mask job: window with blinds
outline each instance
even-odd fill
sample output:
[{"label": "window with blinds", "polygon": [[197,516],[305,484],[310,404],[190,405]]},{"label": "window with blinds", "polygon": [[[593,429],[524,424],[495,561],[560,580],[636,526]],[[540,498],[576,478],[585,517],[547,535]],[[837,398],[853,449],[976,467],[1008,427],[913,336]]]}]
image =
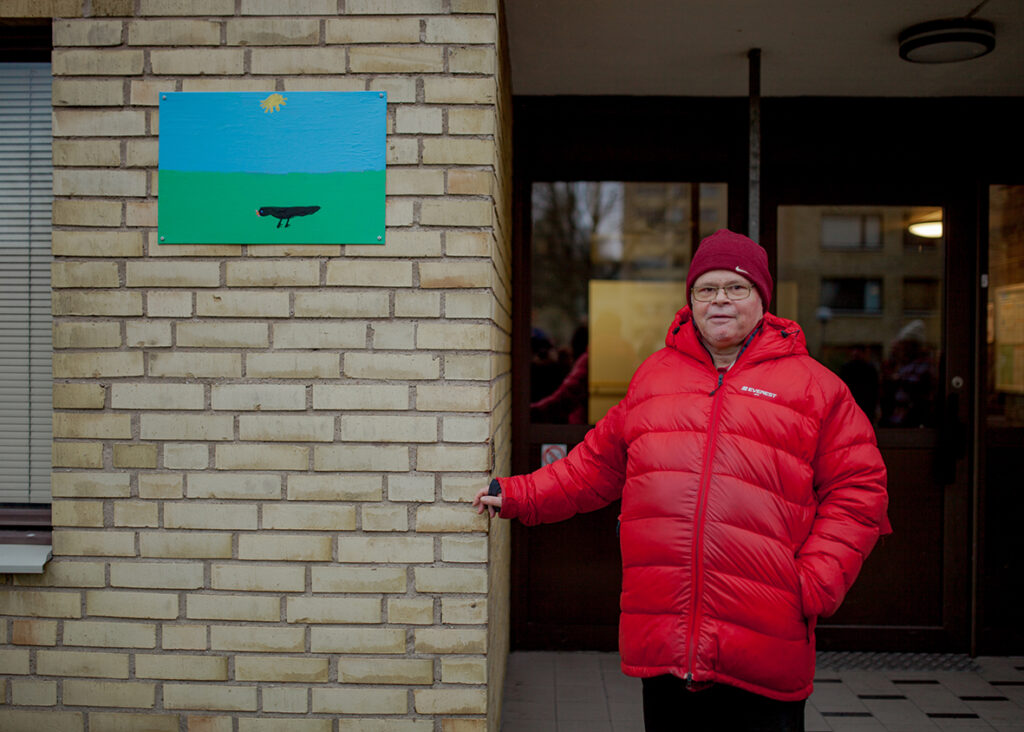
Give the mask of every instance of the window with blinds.
[{"label": "window with blinds", "polygon": [[50,503],[52,413],[51,248],[52,170],[51,139],[51,71],[49,63],[1,63],[0,68],[0,503]]}]

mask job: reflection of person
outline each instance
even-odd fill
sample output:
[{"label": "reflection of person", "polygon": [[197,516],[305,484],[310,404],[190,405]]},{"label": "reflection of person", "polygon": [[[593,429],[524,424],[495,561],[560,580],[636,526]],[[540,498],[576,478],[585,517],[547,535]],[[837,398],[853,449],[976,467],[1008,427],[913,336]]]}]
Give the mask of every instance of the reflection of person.
[{"label": "reflection of person", "polygon": [[879,371],[870,360],[867,350],[861,346],[850,347],[849,360],[840,367],[838,375],[848,386],[855,400],[871,421],[875,422],[879,399]]},{"label": "reflection of person", "polygon": [[764,312],[773,291],[766,253],[748,238],[722,229],[703,241],[693,260],[687,281],[690,304],[678,311],[663,348],[640,364],[626,395],[567,457],[528,475],[497,479],[474,498],[475,507],[529,524],[557,521],[622,499],[620,525],[623,573],[619,640],[623,672],[642,678],[646,730],[725,729],[803,730],[804,699],[811,693],[815,661],[814,627],[817,617],[835,612],[880,534],[888,533],[886,473],[870,424],[840,379],[809,356],[798,324]]},{"label": "reflection of person", "polygon": [[917,318],[902,328],[893,342],[885,383],[883,423],[888,426],[903,427],[915,427],[930,426],[933,422],[934,390],[935,386],[933,358],[925,343],[925,323]]},{"label": "reflection of person", "polygon": [[531,419],[541,422],[577,424],[588,424],[588,399],[589,395],[588,374],[588,328],[583,324],[575,330],[571,342],[573,362],[568,374],[559,386],[549,395],[531,404]]}]

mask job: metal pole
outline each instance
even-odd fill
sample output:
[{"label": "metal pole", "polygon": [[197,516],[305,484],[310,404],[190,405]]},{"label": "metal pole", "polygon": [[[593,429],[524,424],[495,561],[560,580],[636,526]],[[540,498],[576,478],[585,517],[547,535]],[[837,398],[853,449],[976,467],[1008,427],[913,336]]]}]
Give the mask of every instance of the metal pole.
[{"label": "metal pole", "polygon": [[749,126],[748,191],[748,236],[755,241],[760,242],[760,194],[761,160],[760,96],[761,52],[759,48],[748,50],[749,72]]}]

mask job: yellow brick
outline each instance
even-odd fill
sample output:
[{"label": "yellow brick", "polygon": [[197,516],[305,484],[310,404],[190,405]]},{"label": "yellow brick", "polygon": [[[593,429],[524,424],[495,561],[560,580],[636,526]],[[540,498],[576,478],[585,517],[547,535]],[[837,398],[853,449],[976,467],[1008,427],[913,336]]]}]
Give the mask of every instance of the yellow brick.
[{"label": "yellow brick", "polygon": [[356,512],[354,506],[333,506],[321,504],[298,504],[290,503],[285,505],[266,505],[263,509],[262,528],[284,530],[308,530],[349,531],[356,529]]},{"label": "yellow brick", "polygon": [[288,45],[316,45],[319,40],[319,23],[316,19],[288,18],[279,17],[271,19],[233,19],[227,21],[227,45],[267,46]]},{"label": "yellow brick", "polygon": [[215,378],[224,377],[240,377],[242,373],[241,355],[237,354],[221,353],[156,353],[150,354],[149,367],[149,375],[155,377]]},{"label": "yellow brick", "polygon": [[408,512],[405,506],[367,506],[362,509],[362,519],[361,526],[364,531],[397,532],[408,532]]},{"label": "yellow brick", "polygon": [[207,650],[207,629],[205,625],[187,625],[183,626],[164,624],[162,628],[162,648],[169,650]]},{"label": "yellow brick", "polygon": [[52,263],[51,284],[53,288],[115,288],[119,286],[118,264],[114,262],[74,262],[57,260]]},{"label": "yellow brick", "polygon": [[95,17],[102,17],[130,16],[133,13],[135,4],[133,0],[93,0],[92,5],[92,12]]},{"label": "yellow brick", "polygon": [[[190,317],[192,313],[192,296],[190,292],[170,291],[151,291],[147,292],[146,314],[150,317]],[[179,323],[178,332],[180,333],[181,326]]]},{"label": "yellow brick", "polygon": [[432,476],[392,475],[388,477],[388,499],[392,501],[413,502],[433,502],[435,495],[435,482]]},{"label": "yellow brick", "polygon": [[417,567],[415,571],[415,587],[418,592],[429,593],[483,593],[487,591],[487,570],[460,568]]},{"label": "yellow brick", "polygon": [[156,414],[142,414],[140,421],[140,437],[144,440],[234,440],[234,426],[231,416],[179,414],[172,415]]},{"label": "yellow brick", "polygon": [[157,714],[106,712],[89,712],[89,720],[91,728],[103,730],[103,732],[179,732],[179,716],[172,714]]},{"label": "yellow brick", "polygon": [[0,708],[0,729],[9,730],[16,732],[24,731],[29,732],[56,730],[63,732],[82,732],[84,728],[83,715],[78,712],[69,712],[50,710],[34,711]]},{"label": "yellow brick", "polygon": [[[388,166],[411,165],[417,165],[420,161],[419,146],[416,138],[399,138],[393,137],[388,140],[386,151],[386,163]],[[409,101],[415,101],[415,99]]]},{"label": "yellow brick", "polygon": [[196,311],[198,316],[223,317],[289,317],[289,297],[287,292],[244,291],[204,291],[196,293]]},{"label": "yellow brick", "polygon": [[64,625],[63,642],[65,646],[84,646],[130,648],[156,648],[156,626],[149,623],[138,623],[91,621],[65,621]]},{"label": "yellow brick", "polygon": [[370,326],[373,347],[378,350],[388,349],[403,350],[410,350],[415,348],[415,331],[412,323],[390,322],[386,323],[375,323]]},{"label": "yellow brick", "polygon": [[442,622],[446,625],[483,624],[487,622],[487,600],[483,598],[454,598],[446,597],[441,600]]},{"label": "yellow brick", "polygon": [[154,74],[170,76],[207,74],[224,75],[242,74],[244,70],[244,57],[242,49],[190,49],[160,50],[149,51],[150,63]]},{"label": "yellow brick", "polygon": [[122,24],[118,21],[75,20],[54,20],[52,28],[54,45],[61,46],[82,46],[93,47],[122,45]]},{"label": "yellow brick", "polygon": [[[441,134],[443,130],[443,116],[441,107],[401,106],[396,109],[395,124],[395,132],[399,134]],[[418,190],[423,184],[410,186],[409,182],[429,180],[432,186],[436,186],[438,174],[443,175],[443,170],[422,170],[397,168],[387,172],[387,191],[389,195],[408,195],[412,193],[427,193],[431,195],[440,195],[436,190],[424,191]]]},{"label": "yellow brick", "polygon": [[[390,258],[403,257],[407,258],[424,257],[436,257],[442,255],[441,236],[441,231],[423,230],[410,230],[399,228],[390,228],[386,235],[386,246],[379,247],[373,246],[347,246],[345,253],[347,257],[372,258]],[[406,203],[413,203],[410,198]]]},{"label": "yellow brick", "polygon": [[89,50],[54,50],[52,57],[52,72],[55,77],[70,75],[101,76],[129,76],[141,74],[143,70],[143,52],[138,50],[104,50],[100,52]]},{"label": "yellow brick", "polygon": [[392,229],[399,227],[405,227],[412,226],[415,221],[414,200],[409,198],[386,198],[385,215],[385,223],[387,228]]},{"label": "yellow brick", "polygon": [[353,261],[343,260],[329,262],[327,266],[326,282],[328,286],[394,287],[412,287],[412,262],[390,261]]},{"label": "yellow brick", "polygon": [[95,677],[128,679],[129,654],[88,651],[47,651],[39,650],[36,657],[36,671],[38,675]]},{"label": "yellow brick", "polygon": [[426,18],[426,28],[424,37],[425,43],[437,43],[494,44],[497,40],[497,31],[496,18],[486,17],[471,18],[459,16],[438,16]]},{"label": "yellow brick", "polygon": [[460,231],[458,232],[449,232],[446,237],[446,253],[450,256],[490,256],[493,242],[493,234],[486,232],[476,232]]},{"label": "yellow brick", "polygon": [[254,530],[258,527],[257,508],[254,504],[214,504],[208,501],[192,501],[181,503],[166,503],[164,507],[164,527],[171,529],[191,529]]},{"label": "yellow brick", "polygon": [[204,409],[204,386],[197,384],[142,383],[140,384],[116,383],[111,386],[111,406],[115,409],[160,410],[192,409],[190,410]]},{"label": "yellow brick", "polygon": [[145,113],[140,110],[102,110],[56,109],[54,114],[53,133],[55,137],[108,136],[136,136],[146,134]]},{"label": "yellow brick", "polygon": [[13,584],[17,586],[40,587],[57,587],[61,588],[78,587],[102,587],[106,584],[105,579],[105,564],[101,562],[79,561],[56,558],[47,563],[42,574],[32,574],[14,575]]},{"label": "yellow brick", "polygon": [[204,570],[202,563],[168,562],[116,562],[110,566],[110,583],[112,587],[148,588],[161,589],[192,589],[202,587]]},{"label": "yellow brick", "polygon": [[488,171],[456,169],[450,169],[447,174],[447,193],[454,195],[490,195],[492,191],[493,174]]},{"label": "yellow brick", "polygon": [[129,348],[152,347],[169,347],[172,345],[171,324],[166,322],[140,321],[127,321],[126,326],[126,344]]},{"label": "yellow brick", "polygon": [[491,326],[484,324],[456,323],[421,323],[418,330],[417,339],[417,347],[423,349],[462,350],[487,350],[491,348]]},{"label": "yellow brick", "polygon": [[436,46],[354,46],[349,49],[348,57],[351,70],[355,73],[441,73],[444,69],[444,61],[443,48]]},{"label": "yellow brick", "polygon": [[343,291],[320,290],[312,292],[296,292],[295,297],[295,317],[318,318],[388,317],[389,313],[389,304],[388,293],[379,291],[353,293]]},{"label": "yellow brick", "polygon": [[416,513],[416,530],[423,532],[463,532],[486,531],[488,523],[487,517],[472,511],[467,511],[465,506],[430,505],[418,507]]},{"label": "yellow brick", "polygon": [[108,316],[142,315],[142,298],[140,293],[123,291],[90,291],[86,292],[70,291],[56,291],[53,296],[53,315]]},{"label": "yellow brick", "polygon": [[495,120],[494,111],[489,108],[461,108],[453,111],[449,116],[449,133],[455,135],[493,135],[495,131]]},{"label": "yellow brick", "polygon": [[417,653],[434,654],[459,654],[486,653],[486,631],[482,629],[467,629],[423,628],[415,630],[415,648]]},{"label": "yellow brick", "polygon": [[[114,527],[149,527],[154,528],[159,525],[159,507],[157,503],[135,501],[126,503],[117,502],[114,506]],[[118,463],[115,458],[115,465]]]},{"label": "yellow brick", "polygon": [[306,387],[302,385],[272,384],[258,383],[254,384],[212,386],[211,405],[214,410],[253,411],[306,410]]},{"label": "yellow brick", "polygon": [[269,474],[246,474],[210,473],[189,474],[188,498],[225,499],[242,499],[246,500],[267,499],[279,499],[281,495],[281,476]]},{"label": "yellow brick", "polygon": [[178,617],[178,593],[135,592],[94,590],[86,592],[86,614],[109,617],[160,619],[173,619]]},{"label": "yellow brick", "polygon": [[[334,727],[331,719],[288,719],[287,724],[288,732],[331,732]],[[281,728],[282,719],[240,718],[239,723],[239,732],[278,732]],[[264,688],[263,692],[264,704],[264,710],[267,711],[267,701],[269,689]],[[303,689],[301,700],[302,706],[306,707],[306,698],[305,693]],[[291,713],[305,713],[305,708],[300,712]]]},{"label": "yellow brick", "polygon": [[[134,168],[155,168],[158,164],[158,144],[155,139],[145,138],[132,138],[127,141],[125,158],[126,166]],[[126,223],[130,226],[141,226],[156,227],[158,222],[158,207],[154,201],[127,201],[126,206]]]},{"label": "yellow brick", "polygon": [[375,659],[341,658],[338,664],[338,679],[340,683],[383,685],[393,684],[406,685],[433,684],[433,661],[426,659]]},{"label": "yellow brick", "polygon": [[200,714],[187,716],[187,728],[188,732],[233,732],[233,726],[232,717]]},{"label": "yellow brick", "polygon": [[331,561],[332,555],[331,536],[318,536],[260,533],[256,535],[240,535],[238,539],[238,555],[239,559],[294,561]]},{"label": "yellow brick", "polygon": [[313,566],[312,571],[312,589],[314,593],[403,593],[407,590],[406,570],[401,568],[377,567],[355,567]]},{"label": "yellow brick", "polygon": [[241,323],[180,323],[176,325],[177,346],[192,347],[235,348],[265,348],[270,344],[268,324],[243,322]]},{"label": "yellow brick", "polygon": [[382,471],[405,472],[410,469],[408,448],[403,446],[343,445],[345,446],[317,446],[314,452],[314,469],[318,471]]},{"label": "yellow brick", "polygon": [[228,679],[228,661],[226,657],[190,655],[148,654],[135,654],[135,673],[137,678],[224,681]]},{"label": "yellow brick", "polygon": [[128,45],[165,46],[220,45],[220,24],[210,21],[177,19],[175,20],[150,20],[134,21],[128,24]]},{"label": "yellow brick", "polygon": [[18,675],[26,675],[30,673],[30,651],[27,649],[0,649],[0,666],[4,671],[5,674]]},{"label": "yellow brick", "polygon": [[441,658],[441,679],[443,683],[474,684],[487,684],[487,666],[485,658],[453,658]]},{"label": "yellow brick", "polygon": [[479,78],[437,77],[424,79],[424,102],[431,104],[483,104],[490,105],[494,103],[496,96],[496,85],[493,77]]},{"label": "yellow brick", "polygon": [[312,348],[319,349],[345,349],[362,348],[366,346],[367,327],[365,323],[355,322],[332,322],[316,321],[309,323],[302,321],[277,324],[273,328],[273,342],[276,349]]},{"label": "yellow brick", "polygon": [[50,646],[56,645],[56,638],[57,622],[50,620],[20,620],[14,619],[11,624],[11,642],[15,645],[27,645]]},{"label": "yellow brick", "polygon": [[[155,201],[128,201],[125,205],[125,222],[130,227],[156,227],[158,223],[158,209]],[[129,147],[127,158],[129,166],[139,166],[142,162],[140,153],[144,149],[148,152],[148,148],[142,147],[150,142],[143,140],[140,144]],[[152,159],[147,157],[144,163],[153,164]]]},{"label": "yellow brick", "polygon": [[178,262],[162,260],[152,260],[150,261],[131,261],[126,264],[126,273],[125,278],[127,287],[220,287],[220,266],[218,262]]},{"label": "yellow brick", "polygon": [[53,388],[53,405],[55,409],[101,409],[105,406],[106,396],[106,388],[100,384],[78,383],[54,383]]},{"label": "yellow brick", "polygon": [[[444,174],[442,170],[434,169],[408,169],[396,168],[388,172],[386,187],[386,195],[444,195]],[[440,110],[431,110],[437,112],[436,118],[423,119],[424,115],[412,116],[411,112],[402,116],[400,108],[398,117],[401,126],[405,127],[407,132],[414,132],[440,134],[442,132]],[[393,243],[394,235],[388,241],[389,248]],[[424,129],[413,129],[418,127]]]},{"label": "yellow brick", "polygon": [[416,469],[425,472],[441,471],[454,472],[487,471],[490,465],[489,449],[485,446],[428,445],[417,448],[417,458]]},{"label": "yellow brick", "polygon": [[289,445],[266,445],[235,444],[233,445],[218,445],[216,449],[215,462],[218,470],[304,470],[308,468],[309,458],[309,448]]},{"label": "yellow brick", "polygon": [[436,442],[438,433],[437,426],[437,419],[433,417],[352,415],[341,416],[341,440],[356,442]]},{"label": "yellow brick", "polygon": [[314,688],[312,694],[312,707],[314,713],[377,714],[404,714],[408,712],[407,691],[399,689],[391,690],[367,689],[324,689]]},{"label": "yellow brick", "polygon": [[[145,499],[179,499],[183,497],[183,480],[180,474],[170,474],[140,473],[138,479],[139,497]],[[165,444],[165,455],[170,446]]]},{"label": "yellow brick", "polygon": [[359,474],[349,475],[331,474],[333,475],[292,475],[288,477],[287,500],[356,501],[379,501],[383,495],[381,475],[363,475]]},{"label": "yellow brick", "polygon": [[152,444],[128,444],[120,443],[113,446],[112,460],[114,468],[157,468],[157,446]]},{"label": "yellow brick", "polygon": [[53,433],[55,437],[104,439],[131,438],[131,418],[127,415],[100,415],[92,413],[82,413],[56,412],[53,418]]},{"label": "yellow brick", "polygon": [[446,416],[442,421],[442,429],[443,441],[448,442],[479,443],[486,442],[490,433],[490,420],[485,417],[470,417]]},{"label": "yellow brick", "polygon": [[63,703],[70,706],[92,706],[142,708],[153,707],[155,700],[155,685],[151,683],[72,680],[64,680],[63,685]]},{"label": "yellow brick", "polygon": [[303,592],[305,588],[305,569],[300,566],[260,565],[233,563],[211,565],[211,588],[217,590],[236,590],[254,592]]},{"label": "yellow brick", "polygon": [[395,304],[395,317],[438,317],[440,313],[440,294],[435,292],[408,291],[396,293]]},{"label": "yellow brick", "polygon": [[319,410],[404,410],[409,408],[409,387],[392,385],[313,385],[313,408]]},{"label": "yellow brick", "polygon": [[106,353],[100,352],[78,352],[70,354],[55,353],[53,357],[53,378],[89,378],[142,376],[143,372],[143,360],[141,352]]},{"label": "yellow brick", "polygon": [[434,604],[432,598],[390,598],[387,605],[388,611],[388,622],[395,624],[430,625],[434,623]]},{"label": "yellow brick", "polygon": [[320,263],[315,260],[268,260],[264,261],[242,260],[227,263],[226,282],[229,287],[247,287],[316,286],[320,284]]},{"label": "yellow brick", "polygon": [[[262,692],[262,711],[270,713],[307,714],[309,710],[307,689],[290,687],[270,687],[264,686]],[[275,724],[279,724],[279,720],[247,720],[248,722],[265,721]],[[312,720],[317,722],[324,721],[328,722],[327,732],[329,732],[330,726],[330,720]],[[266,732],[276,732],[271,729]]]},{"label": "yellow brick", "polygon": [[52,507],[52,522],[54,526],[102,527],[104,522],[102,501],[81,501],[65,500],[54,503]]},{"label": "yellow brick", "polygon": [[488,545],[486,536],[447,536],[442,538],[441,544],[442,554],[442,560],[446,562],[460,562],[473,563],[486,562],[488,558]]},{"label": "yellow brick", "polygon": [[[489,201],[472,199],[466,200],[460,199],[444,198],[442,199],[427,199],[422,202],[419,221],[422,225],[433,226],[486,226],[492,221],[492,205]],[[455,285],[441,284],[435,286],[461,286],[478,287],[486,285],[470,284]],[[441,277],[440,282],[445,283],[447,279]],[[467,162],[450,160],[444,162]],[[424,141],[424,147],[429,141]],[[468,280],[453,280],[457,282]],[[464,142],[478,142],[468,140]]]},{"label": "yellow brick", "polygon": [[255,711],[257,707],[256,686],[229,686],[221,684],[163,684],[164,707],[170,709],[241,711]]},{"label": "yellow brick", "polygon": [[286,657],[278,656],[238,656],[235,660],[235,679],[241,681],[303,682],[312,683],[319,683],[328,681],[328,659]]},{"label": "yellow brick", "polygon": [[[491,47],[479,47],[461,46],[461,47],[448,47],[448,68],[451,73],[478,74],[493,74],[495,70],[495,50]],[[458,130],[452,129],[450,124],[450,131],[457,134]],[[491,134],[485,132],[469,134]]]},{"label": "yellow brick", "polygon": [[229,651],[270,652],[303,652],[305,648],[305,628],[242,626],[211,626],[211,649]]},{"label": "yellow brick", "polygon": [[307,352],[284,352],[282,353],[251,353],[246,356],[246,375],[250,378],[295,378],[299,379],[318,378],[339,378],[339,358],[338,354]]},{"label": "yellow brick", "polygon": [[13,705],[38,706],[55,706],[57,698],[56,681],[42,681],[26,679],[11,679],[11,701]]},{"label": "yellow brick", "polygon": [[280,619],[280,600],[276,597],[248,595],[215,595],[193,594],[186,597],[186,616],[190,619],[267,621],[276,621]]},{"label": "yellow brick", "polygon": [[490,388],[483,386],[462,386],[446,385],[442,386],[426,385],[417,385],[416,390],[416,410],[424,411],[484,412],[490,410]]},{"label": "yellow brick", "polygon": [[52,464],[54,468],[103,468],[103,443],[76,443],[54,442],[52,452]]},{"label": "yellow brick", "polygon": [[339,732],[433,732],[433,720],[428,719],[412,720],[386,719],[373,719],[364,717],[357,719],[339,718]]},{"label": "yellow brick", "polygon": [[[142,255],[142,238],[140,232],[96,231],[53,231],[53,256],[133,257]],[[128,191],[86,191],[66,192],[63,195],[129,195]],[[71,178],[72,174],[86,171],[64,171],[63,176]],[[143,179],[127,181],[125,187],[129,187],[128,183],[146,183]]]},{"label": "yellow brick", "polygon": [[420,39],[420,25],[417,18],[362,18],[346,17],[329,19],[326,24],[326,43],[331,44],[396,43],[418,43]]},{"label": "yellow brick", "polygon": [[396,14],[427,15],[439,14],[446,11],[442,0],[346,0],[346,12],[350,14],[366,14],[375,15]]},{"label": "yellow brick", "polygon": [[482,714],[486,712],[487,702],[487,692],[483,689],[423,689],[414,691],[415,712],[422,714]]},{"label": "yellow brick", "polygon": [[319,623],[340,624],[378,624],[382,617],[380,600],[376,598],[335,598],[289,597],[287,601],[287,619],[288,623],[315,624]]},{"label": "yellow brick", "polygon": [[[97,140],[68,140],[62,139],[53,141],[52,159],[54,166],[69,166],[102,167],[117,166],[121,164],[120,141],[103,139]],[[141,237],[136,234],[138,240],[141,248]],[[53,238],[55,245],[57,237]]]},{"label": "yellow brick", "polygon": [[334,74],[346,67],[346,48],[326,47],[324,48],[252,48],[251,65],[253,74],[294,75],[317,74]]},{"label": "yellow brick", "polygon": [[232,535],[228,533],[210,533],[178,532],[162,530],[157,532],[140,532],[140,554],[144,557],[177,558],[230,558],[232,554]]},{"label": "yellow brick", "polygon": [[490,293],[468,292],[454,292],[447,294],[445,301],[445,316],[451,318],[455,317],[462,318],[491,318],[494,312],[494,302]]},{"label": "yellow brick", "polygon": [[134,539],[134,533],[128,532],[112,531],[108,529],[103,531],[89,530],[80,531],[74,530],[64,530],[54,533],[53,540],[53,549],[54,555],[75,556],[135,556]]},{"label": "yellow brick", "polygon": [[[495,152],[494,143],[488,140],[468,139],[452,137],[426,138],[422,141],[423,151],[423,163],[429,165],[441,164],[452,165],[489,165],[493,163]],[[423,205],[429,204],[430,214],[426,217],[421,213],[421,223],[434,222],[438,225],[486,226],[490,224],[491,202],[485,201],[452,199],[447,201],[434,201],[424,200]],[[444,220],[444,215],[459,213],[460,221]],[[467,223],[471,221],[483,223]]]},{"label": "yellow brick", "polygon": [[[436,379],[440,375],[438,358],[431,354],[406,354],[346,353],[344,364],[344,375],[353,378],[365,378],[387,380],[399,380]],[[420,344],[424,348],[432,347]],[[425,327],[421,323],[420,328]]]},{"label": "yellow brick", "polygon": [[382,537],[372,536],[358,536],[354,537],[338,537],[338,562],[345,563],[427,563],[434,561],[433,539],[429,537],[403,536]]},{"label": "yellow brick", "polygon": [[239,418],[239,436],[241,440],[251,441],[322,442],[334,442],[334,418],[327,416],[244,415]]}]

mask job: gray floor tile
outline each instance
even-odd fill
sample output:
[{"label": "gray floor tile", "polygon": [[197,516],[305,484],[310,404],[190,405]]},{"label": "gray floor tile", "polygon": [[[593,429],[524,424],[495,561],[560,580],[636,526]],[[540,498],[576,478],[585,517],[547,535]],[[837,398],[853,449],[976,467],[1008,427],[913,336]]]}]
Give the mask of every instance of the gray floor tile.
[{"label": "gray floor tile", "polygon": [[610,721],[608,708],[605,703],[597,704],[581,702],[558,702],[556,706],[555,714],[560,726],[565,721]]},{"label": "gray floor tile", "polygon": [[863,703],[877,720],[890,732],[924,732],[928,730],[938,730],[938,728],[916,704],[908,699],[862,699]]},{"label": "gray floor tile", "polygon": [[607,720],[569,720],[558,722],[558,732],[612,732],[611,722]]},{"label": "gray floor tile", "polygon": [[873,671],[844,671],[838,675],[844,686],[856,695],[867,694],[873,695],[884,694],[897,694],[901,693],[891,680],[883,675]]},{"label": "gray floor tile", "polygon": [[1024,711],[1018,705],[1011,701],[997,701],[965,700],[966,704],[981,718],[992,725],[998,724],[1004,727],[1013,727],[1024,730]]},{"label": "gray floor tile", "polygon": [[805,732],[832,732],[832,728],[818,710],[809,703],[805,708]]},{"label": "gray floor tile", "polygon": [[[815,686],[811,699],[814,707],[826,717],[828,712],[867,712],[866,707],[845,684],[820,684]],[[834,724],[830,719],[828,724]]]},{"label": "gray floor tile", "polygon": [[971,711],[964,702],[960,700],[958,696],[941,684],[901,684],[896,680],[896,686],[925,713],[967,713]]},{"label": "gray floor tile", "polygon": [[886,728],[878,721],[870,717],[827,717],[826,719],[834,732],[885,732]]}]

